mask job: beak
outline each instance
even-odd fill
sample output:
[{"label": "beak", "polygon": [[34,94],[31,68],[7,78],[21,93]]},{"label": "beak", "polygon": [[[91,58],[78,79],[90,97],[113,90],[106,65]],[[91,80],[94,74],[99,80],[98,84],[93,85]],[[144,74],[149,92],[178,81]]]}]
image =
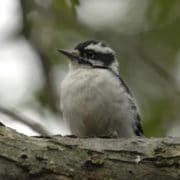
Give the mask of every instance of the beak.
[{"label": "beak", "polygon": [[62,49],[58,49],[59,52],[71,59],[74,58],[72,59],[76,59],[80,57],[80,54],[79,50],[67,51]]}]

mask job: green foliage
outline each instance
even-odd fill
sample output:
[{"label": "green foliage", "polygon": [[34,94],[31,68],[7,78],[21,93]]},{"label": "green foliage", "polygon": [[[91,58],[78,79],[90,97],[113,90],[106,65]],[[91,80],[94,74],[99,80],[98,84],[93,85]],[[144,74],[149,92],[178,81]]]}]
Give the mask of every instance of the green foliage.
[{"label": "green foliage", "polygon": [[172,1],[166,0],[151,0],[150,2],[149,0],[149,5],[147,13],[147,18],[149,22],[152,26],[157,26],[169,24],[179,19],[180,18],[180,14],[178,8],[179,10],[180,2],[179,0],[170,0]]}]

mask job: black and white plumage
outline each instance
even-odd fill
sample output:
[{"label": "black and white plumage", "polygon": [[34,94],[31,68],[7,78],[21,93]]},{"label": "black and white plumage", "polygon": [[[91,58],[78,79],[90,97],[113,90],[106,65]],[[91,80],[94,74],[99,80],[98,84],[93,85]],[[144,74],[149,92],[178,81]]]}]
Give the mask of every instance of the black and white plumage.
[{"label": "black and white plumage", "polygon": [[67,75],[61,85],[61,107],[64,119],[68,122],[71,132],[78,136],[86,136],[90,137],[95,136],[130,137],[137,136],[143,136],[143,131],[141,125],[139,112],[138,111],[132,95],[126,84],[119,75],[118,67],[118,63],[115,52],[106,44],[103,42],[94,40],[91,40],[78,44],[72,52],[63,50],[58,50],[70,59],[70,69]]}]

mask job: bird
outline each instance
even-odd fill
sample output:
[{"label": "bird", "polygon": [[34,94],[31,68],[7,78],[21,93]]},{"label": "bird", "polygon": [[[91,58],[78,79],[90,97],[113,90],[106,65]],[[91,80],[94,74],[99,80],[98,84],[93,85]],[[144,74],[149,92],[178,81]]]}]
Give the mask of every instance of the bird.
[{"label": "bird", "polygon": [[119,73],[119,65],[117,56],[115,52],[106,42],[98,40],[87,40],[76,45],[74,49],[70,51],[62,49],[58,49],[58,51],[69,59],[69,71],[62,81],[60,91],[60,105],[64,120],[66,121],[72,134],[81,137],[113,137],[118,138],[127,137],[125,138],[134,137],[143,137],[143,132],[139,110],[136,104],[133,96],[125,81],[121,77]]}]

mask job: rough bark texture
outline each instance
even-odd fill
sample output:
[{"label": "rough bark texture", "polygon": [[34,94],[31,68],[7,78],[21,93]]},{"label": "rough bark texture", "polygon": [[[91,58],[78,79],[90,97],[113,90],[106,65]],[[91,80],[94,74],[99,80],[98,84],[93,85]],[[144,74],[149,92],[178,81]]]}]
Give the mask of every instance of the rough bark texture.
[{"label": "rough bark texture", "polygon": [[30,137],[17,133],[16,131],[1,125],[0,128],[0,180],[7,180],[11,179],[20,180],[28,179],[33,180],[61,180],[79,179],[77,180],[86,179],[121,179],[119,180],[132,179],[160,179],[165,180],[180,179],[180,138],[159,138],[125,139],[91,138],[86,138],[64,137],[58,136],[38,138],[39,137]]}]

